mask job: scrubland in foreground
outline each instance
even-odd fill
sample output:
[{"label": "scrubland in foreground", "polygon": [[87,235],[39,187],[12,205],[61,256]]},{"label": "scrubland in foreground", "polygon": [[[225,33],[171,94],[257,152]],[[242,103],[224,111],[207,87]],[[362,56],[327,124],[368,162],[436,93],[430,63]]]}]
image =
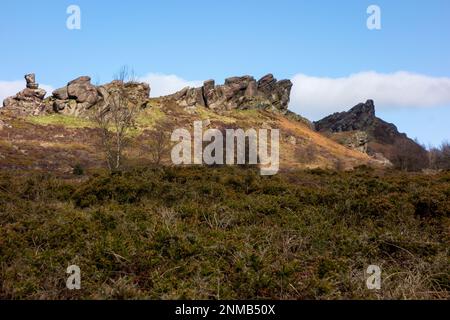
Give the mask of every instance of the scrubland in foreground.
[{"label": "scrubland in foreground", "polygon": [[[380,172],[364,167],[348,172],[317,170],[284,172],[272,177],[261,177],[255,168],[225,167],[131,169],[111,174],[98,171],[68,179],[46,174],[0,174],[0,298],[9,299],[337,299],[448,299],[450,287],[449,257],[450,229],[450,171],[433,175],[413,174],[390,171]],[[365,269],[374,263],[382,269],[382,290],[367,290]],[[81,268],[81,290],[66,289],[66,267],[76,264]]]}]

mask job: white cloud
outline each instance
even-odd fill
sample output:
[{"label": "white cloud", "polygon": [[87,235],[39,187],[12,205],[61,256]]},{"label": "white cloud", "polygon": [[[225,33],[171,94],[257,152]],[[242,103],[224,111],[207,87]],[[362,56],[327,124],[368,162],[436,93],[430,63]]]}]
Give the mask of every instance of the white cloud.
[{"label": "white cloud", "polygon": [[198,87],[202,86],[203,82],[201,81],[189,81],[179,77],[175,75],[170,75],[154,73],[150,73],[145,76],[140,78],[139,81],[145,82],[149,84],[151,88],[151,97],[157,97],[167,95],[174,93],[188,86],[191,87]]},{"label": "white cloud", "polygon": [[15,95],[17,92],[21,91],[24,87],[24,81],[0,81],[0,106],[2,106],[2,103],[5,98]]},{"label": "white cloud", "polygon": [[450,78],[442,77],[433,77],[401,71],[390,74],[385,74],[374,72],[363,72],[340,78],[313,77],[302,74],[297,74],[292,78],[293,86],[291,97],[290,109],[313,120],[317,120],[332,113],[346,110],[360,102],[364,102],[368,99],[373,99],[377,109],[398,108],[419,108],[445,106],[450,106]]},{"label": "white cloud", "polygon": [[[4,106],[3,105],[2,103],[5,98],[16,95],[19,92],[23,90],[26,86],[26,82],[23,80],[18,80],[16,81],[0,81],[0,107]],[[52,86],[43,84],[45,85],[40,85],[40,89],[41,88],[47,91],[47,96],[51,94],[53,90],[54,90]]]},{"label": "white cloud", "polygon": [[45,90],[46,90],[46,97],[48,97],[52,95],[52,92],[56,89],[50,85],[42,84],[44,85],[39,85],[39,88],[41,88]]}]

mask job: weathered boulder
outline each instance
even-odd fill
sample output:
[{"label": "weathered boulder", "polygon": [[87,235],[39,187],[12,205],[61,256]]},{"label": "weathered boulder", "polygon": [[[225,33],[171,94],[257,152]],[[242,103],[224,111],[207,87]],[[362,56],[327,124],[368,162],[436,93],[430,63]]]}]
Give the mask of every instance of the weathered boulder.
[{"label": "weathered boulder", "polygon": [[205,105],[211,107],[209,108],[213,108],[214,104],[220,99],[220,95],[215,86],[215,81],[213,80],[208,80],[204,82],[203,89],[203,93]]},{"label": "weathered boulder", "polygon": [[83,76],[71,81],[67,85],[67,89],[68,97],[75,100],[79,103],[87,103],[93,105],[98,101],[98,95],[97,90],[95,86],[91,84],[91,78],[87,76]]},{"label": "weathered boulder", "polygon": [[271,101],[273,104],[275,108],[286,111],[288,109],[288,105],[290,100],[290,95],[293,84],[290,80],[281,80],[275,84],[275,89],[272,95],[271,96]]},{"label": "weathered boulder", "polygon": [[258,89],[257,88],[257,82],[253,80],[249,82],[244,94],[244,96],[249,97],[253,97],[257,96]]},{"label": "weathered boulder", "polygon": [[202,88],[190,88],[188,87],[183,89],[179,92],[175,94],[177,102],[180,106],[185,107],[190,107],[199,105],[200,106],[206,106],[205,101],[203,96],[203,92]]},{"label": "weathered boulder", "polygon": [[36,83],[35,78],[35,74],[33,73],[29,73],[31,74],[26,74],[24,77],[26,81],[27,85],[32,83],[34,84]]},{"label": "weathered boulder", "polygon": [[57,89],[52,92],[52,96],[56,98],[57,99],[61,100],[65,100],[69,99],[68,90],[66,85],[65,87]]},{"label": "weathered boulder", "polygon": [[91,78],[87,76],[82,76],[71,81],[64,87],[54,90],[51,97],[53,113],[61,113],[74,116],[85,116],[87,111],[96,104],[99,99],[99,94],[96,86],[90,84]]},{"label": "weathered boulder", "polygon": [[61,113],[66,115],[77,116],[85,116],[90,107],[89,103],[79,103],[75,100],[73,99],[70,99],[66,100],[54,100],[53,103],[53,111],[56,113]]},{"label": "weathered boulder", "polygon": [[33,73],[25,75],[26,85],[27,88],[32,89],[38,89],[39,85],[36,83],[35,79],[35,75],[36,74]]},{"label": "weathered boulder", "polygon": [[265,93],[269,93],[272,91],[273,91],[277,81],[276,80],[272,74],[268,74],[264,76],[259,80],[258,81],[258,90]]},{"label": "weathered boulder", "polygon": [[43,100],[46,94],[46,91],[43,89],[34,89],[26,88],[20,92],[16,95],[16,99],[26,101],[26,100],[30,101]]}]

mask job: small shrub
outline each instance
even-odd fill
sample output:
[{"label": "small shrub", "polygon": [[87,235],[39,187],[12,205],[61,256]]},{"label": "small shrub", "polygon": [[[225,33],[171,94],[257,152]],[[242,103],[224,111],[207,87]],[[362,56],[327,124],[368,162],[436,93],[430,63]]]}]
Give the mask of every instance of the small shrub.
[{"label": "small shrub", "polygon": [[76,164],[73,168],[73,169],[72,173],[77,176],[80,176],[84,175],[84,169],[82,165],[80,164]]}]

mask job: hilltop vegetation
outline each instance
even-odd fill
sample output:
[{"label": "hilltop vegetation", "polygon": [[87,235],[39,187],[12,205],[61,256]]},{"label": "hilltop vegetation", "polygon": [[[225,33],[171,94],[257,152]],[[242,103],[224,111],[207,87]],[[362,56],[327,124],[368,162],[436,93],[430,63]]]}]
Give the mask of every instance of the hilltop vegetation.
[{"label": "hilltop vegetation", "polygon": [[[301,299],[398,298],[403,299],[450,298],[449,255],[450,172],[430,176],[391,172],[379,172],[363,167],[351,172],[317,170],[284,172],[272,177],[261,177],[253,167],[188,167],[182,168],[145,168],[107,174],[99,171],[89,176],[81,176],[65,179],[46,174],[13,174],[2,172],[0,178],[0,299],[128,298],[174,299]],[[378,291],[367,290],[364,271],[372,263],[382,268],[382,289]],[[81,267],[81,291],[66,290],[66,268],[73,263]]]}]

